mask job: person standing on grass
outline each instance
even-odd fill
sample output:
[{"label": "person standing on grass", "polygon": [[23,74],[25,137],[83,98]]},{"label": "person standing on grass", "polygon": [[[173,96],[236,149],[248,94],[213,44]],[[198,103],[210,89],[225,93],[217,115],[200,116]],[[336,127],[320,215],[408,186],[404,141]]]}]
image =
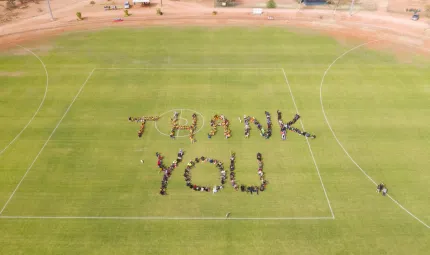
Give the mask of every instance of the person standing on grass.
[{"label": "person standing on grass", "polygon": [[386,196],[386,195],[388,191],[386,187],[385,186],[382,190],[382,195],[385,196]]},{"label": "person standing on grass", "polygon": [[377,190],[376,190],[379,194],[381,192],[384,187],[384,185],[385,184],[381,183],[377,186]]}]

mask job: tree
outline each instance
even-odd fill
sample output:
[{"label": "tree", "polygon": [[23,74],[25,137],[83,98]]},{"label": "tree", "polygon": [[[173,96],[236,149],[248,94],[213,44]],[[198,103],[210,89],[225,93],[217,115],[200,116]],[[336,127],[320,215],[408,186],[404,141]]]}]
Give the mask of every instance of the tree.
[{"label": "tree", "polygon": [[270,0],[266,3],[266,7],[269,8],[276,8],[277,6],[276,2],[274,0]]},{"label": "tree", "polygon": [[430,18],[430,5],[426,5],[425,8],[425,16],[429,18]]},{"label": "tree", "polygon": [[81,12],[77,12],[76,15],[78,19],[79,20],[83,20]]},{"label": "tree", "polygon": [[6,9],[10,10],[11,9],[15,8],[16,7],[15,0],[7,0],[6,3]]},{"label": "tree", "polygon": [[351,3],[351,0],[326,0],[326,3],[331,6],[332,6],[333,10],[333,13],[334,15],[339,6],[343,5],[347,5]]}]

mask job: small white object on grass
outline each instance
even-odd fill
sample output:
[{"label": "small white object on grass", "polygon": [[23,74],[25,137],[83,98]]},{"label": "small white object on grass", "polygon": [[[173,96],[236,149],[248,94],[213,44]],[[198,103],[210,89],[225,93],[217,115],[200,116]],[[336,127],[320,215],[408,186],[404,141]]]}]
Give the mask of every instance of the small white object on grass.
[{"label": "small white object on grass", "polygon": [[230,216],[230,212],[229,211],[226,215],[226,219],[227,218]]},{"label": "small white object on grass", "polygon": [[144,163],[144,161],[142,160],[139,161],[142,163]]}]

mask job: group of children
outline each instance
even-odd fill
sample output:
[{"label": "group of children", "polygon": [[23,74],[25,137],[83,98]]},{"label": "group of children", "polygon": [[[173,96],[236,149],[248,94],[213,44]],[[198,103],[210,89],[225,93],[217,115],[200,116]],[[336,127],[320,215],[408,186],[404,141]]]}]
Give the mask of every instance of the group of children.
[{"label": "group of children", "polygon": [[160,194],[163,195],[167,195],[167,189],[168,181],[173,171],[178,165],[182,160],[184,153],[182,149],[179,150],[177,159],[173,161],[171,165],[168,167],[165,166],[163,162],[163,158],[160,153],[156,152],[157,160],[157,165],[159,169],[163,174],[163,178],[161,182]]},{"label": "group of children", "polygon": [[281,129],[281,136],[282,140],[286,140],[286,134],[287,130],[289,130],[301,135],[305,136],[305,137],[314,139],[317,137],[316,136],[304,131],[302,131],[299,129],[291,126],[294,124],[299,120],[300,116],[301,115],[295,114],[294,119],[286,123],[285,125],[282,119],[282,114],[278,109],[277,111],[278,119],[278,123]]},{"label": "group of children", "polygon": [[143,134],[145,126],[146,121],[157,121],[159,118],[159,116],[145,116],[141,117],[130,117],[127,119],[131,122],[141,122],[141,125],[139,130],[138,131],[138,137],[141,138]]},{"label": "group of children", "polygon": [[[216,185],[212,188],[213,193],[216,193],[222,189],[223,189],[227,179],[227,173],[222,162],[218,160],[202,156],[189,161],[185,169],[184,176],[186,186],[195,191],[203,191],[208,192],[212,189],[209,186],[200,186],[192,183],[191,176],[191,169],[195,167],[196,164],[200,162],[214,164],[218,169],[220,173],[220,185]],[[235,161],[236,157],[234,152],[232,152],[230,158],[230,180],[232,187],[236,190],[240,190],[251,194],[255,193],[259,194],[259,191],[265,191],[267,184],[263,170],[263,161],[261,153],[257,153],[258,173],[261,183],[260,185],[251,186],[243,185],[238,186],[235,179]],[[162,195],[167,195],[167,191],[168,181],[173,171],[183,159],[184,151],[180,149],[175,160],[167,167],[163,162],[163,156],[156,151],[157,163],[160,173],[163,173],[163,177],[159,193]]]},{"label": "group of children", "polygon": [[265,130],[261,123],[256,119],[256,118],[244,115],[245,130],[244,135],[245,133],[245,138],[249,138],[250,132],[250,123],[254,123],[257,127],[260,132],[260,135],[266,138],[267,140],[272,134],[272,127],[271,116],[269,112],[265,111],[267,126],[267,130]]},{"label": "group of children", "polygon": [[213,191],[213,193],[215,193],[222,189],[226,181],[226,172],[224,169],[223,163],[220,161],[215,159],[207,158],[203,156],[199,158],[195,158],[195,160],[190,160],[190,161],[185,169],[184,176],[183,174],[186,184],[186,186],[195,191],[204,191],[208,192],[210,191],[210,187],[206,186],[201,186],[194,184],[192,184],[191,179],[191,169],[195,167],[196,164],[202,162],[206,162],[212,164],[213,164],[219,169],[220,173],[220,175],[221,185],[214,186]]},{"label": "group of children", "polygon": [[195,137],[194,139],[195,132],[197,125],[197,115],[195,112],[192,116],[192,123],[190,126],[184,125],[180,125],[178,124],[179,118],[179,113],[175,111],[173,117],[171,118],[171,122],[172,128],[170,132],[170,138],[174,139],[176,130],[189,130],[189,138],[192,144],[193,143],[195,142]]},{"label": "group of children", "polygon": [[385,184],[384,183],[380,183],[377,187],[377,192],[380,193],[382,192],[382,195],[385,196],[387,194],[388,190]]},{"label": "group of children", "polygon": [[[267,130],[265,130],[262,124],[254,117],[244,115],[245,131],[245,138],[249,138],[251,128],[250,127],[250,123],[254,123],[260,132],[260,135],[268,139],[272,134],[272,127],[271,116],[269,112],[265,111],[267,126]],[[305,137],[314,139],[316,136],[292,126],[300,119],[300,115],[296,114],[293,119],[285,124],[282,119],[282,113],[277,109],[278,123],[281,130],[281,139],[286,141],[287,129]],[[191,143],[196,142],[194,137],[197,125],[197,115],[195,112],[192,116],[192,125],[178,125],[179,117],[179,113],[175,111],[171,121],[172,128],[170,132],[170,136],[173,140],[175,137],[175,132],[178,130],[189,130],[189,138]],[[224,135],[227,139],[231,137],[231,131],[229,127],[230,123],[228,119],[223,115],[215,115],[211,120],[211,130],[208,134],[208,138],[210,138],[216,134],[218,126],[222,126],[224,130]],[[145,127],[146,121],[157,121],[160,116],[144,116],[142,117],[129,117],[129,122],[140,122],[141,124],[140,128],[138,131],[138,138],[142,137]],[[239,121],[241,122],[240,116]]]},{"label": "group of children", "polygon": [[[264,191],[266,188],[267,184],[267,180],[265,179],[265,175],[263,171],[263,166],[262,155],[261,153],[257,153],[258,170],[258,174],[260,179],[261,184],[259,186],[257,185],[254,186],[240,185],[240,188],[241,192],[246,192],[250,194],[254,194],[255,193],[259,194],[259,191]],[[231,183],[234,189],[238,191],[238,185],[235,180],[235,153],[232,153],[232,154],[230,158],[230,171],[231,169],[230,175]]]},{"label": "group of children", "polygon": [[224,135],[226,139],[227,139],[231,137],[231,131],[229,127],[229,120],[223,115],[215,115],[211,120],[210,124],[211,126],[211,130],[208,134],[208,137],[209,139],[216,134],[218,125],[219,126],[222,126],[224,130]]}]

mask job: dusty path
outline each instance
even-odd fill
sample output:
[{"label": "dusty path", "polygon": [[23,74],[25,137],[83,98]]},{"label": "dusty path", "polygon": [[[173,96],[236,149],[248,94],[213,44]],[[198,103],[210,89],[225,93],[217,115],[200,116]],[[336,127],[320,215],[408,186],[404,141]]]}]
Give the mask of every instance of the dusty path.
[{"label": "dusty path", "polygon": [[[387,40],[399,45],[413,45],[418,47],[424,52],[430,49],[430,26],[428,20],[422,19],[418,22],[412,21],[407,16],[385,13],[380,10],[376,12],[359,12],[351,16],[346,12],[337,11],[335,16],[332,11],[322,10],[302,10],[280,9],[268,10],[261,16],[251,15],[251,9],[243,8],[217,8],[218,15],[211,14],[214,8],[202,3],[185,2],[164,0],[162,9],[165,15],[157,16],[155,12],[156,8],[160,7],[160,3],[156,2],[150,7],[134,7],[129,11],[133,15],[125,18],[122,10],[104,11],[102,4],[89,5],[89,1],[75,0],[61,0],[62,6],[53,7],[55,20],[51,21],[48,13],[28,18],[17,20],[0,26],[0,47],[4,48],[19,43],[30,41],[39,38],[58,34],[66,31],[81,30],[91,30],[105,27],[150,26],[185,26],[189,25],[198,26],[275,26],[306,27],[323,31],[339,38],[351,37],[363,40],[367,40],[377,37],[383,37]],[[85,21],[77,21],[75,14],[78,10],[85,16]],[[113,19],[120,17],[124,18],[124,22],[114,24]],[[275,20],[268,20],[268,16],[272,16]]]}]

